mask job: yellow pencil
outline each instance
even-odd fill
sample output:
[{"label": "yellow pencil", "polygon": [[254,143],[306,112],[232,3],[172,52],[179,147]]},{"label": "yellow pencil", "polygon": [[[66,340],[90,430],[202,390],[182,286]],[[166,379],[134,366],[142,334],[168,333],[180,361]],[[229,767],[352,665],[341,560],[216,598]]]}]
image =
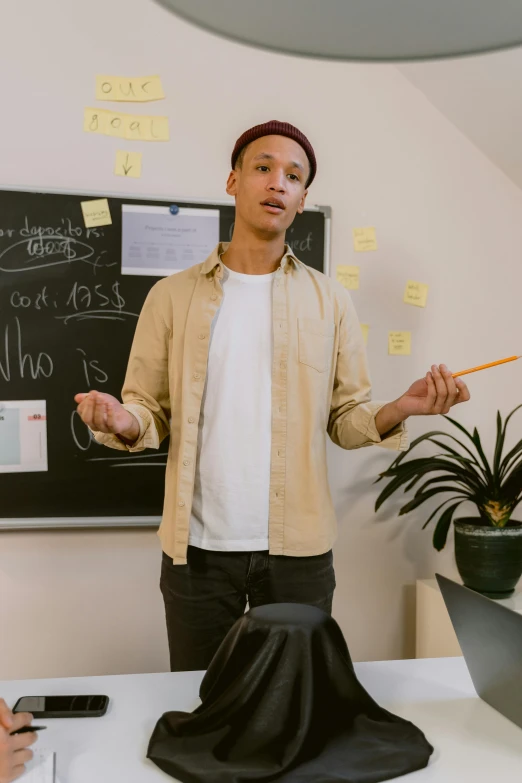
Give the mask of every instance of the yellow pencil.
[{"label": "yellow pencil", "polygon": [[512,356],[507,358],[490,363],[479,366],[462,371],[452,374],[452,377],[456,377],[460,376],[498,365],[503,363],[510,362],[522,358],[522,356]]}]

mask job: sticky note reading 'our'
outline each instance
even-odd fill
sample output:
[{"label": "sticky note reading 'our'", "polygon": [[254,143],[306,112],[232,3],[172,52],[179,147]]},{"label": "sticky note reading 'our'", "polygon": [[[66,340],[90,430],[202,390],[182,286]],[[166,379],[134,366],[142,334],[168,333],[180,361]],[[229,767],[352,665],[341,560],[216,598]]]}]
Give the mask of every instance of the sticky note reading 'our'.
[{"label": "sticky note reading 'our'", "polygon": [[426,306],[428,290],[428,285],[410,280],[407,283],[404,298],[405,303],[421,307],[425,307]]},{"label": "sticky note reading 'our'", "polygon": [[165,97],[161,83],[160,77],[157,75],[145,77],[123,77],[104,75],[96,75],[96,99],[101,100],[135,102],[144,102],[162,99]]},{"label": "sticky note reading 'our'", "polygon": [[411,332],[407,331],[391,331],[388,336],[388,351],[389,355],[411,355]]},{"label": "sticky note reading 'our'", "polygon": [[121,176],[136,178],[141,177],[141,172],[142,152],[129,152],[118,150],[116,154],[115,174]]},{"label": "sticky note reading 'our'", "polygon": [[346,289],[353,290],[359,289],[359,266],[341,265],[337,265],[336,272],[337,279]]},{"label": "sticky note reading 'our'", "polygon": [[365,344],[366,346],[368,342],[369,325],[368,324],[364,324],[360,324]]},{"label": "sticky note reading 'our'", "polygon": [[376,231],[374,227],[360,227],[353,229],[353,238],[354,248],[356,252],[360,252],[373,251],[377,250]]},{"label": "sticky note reading 'our'", "polygon": [[99,199],[83,202],[81,202],[81,206],[84,218],[85,226],[88,228],[107,225],[112,225],[112,221],[108,201],[107,199]]}]

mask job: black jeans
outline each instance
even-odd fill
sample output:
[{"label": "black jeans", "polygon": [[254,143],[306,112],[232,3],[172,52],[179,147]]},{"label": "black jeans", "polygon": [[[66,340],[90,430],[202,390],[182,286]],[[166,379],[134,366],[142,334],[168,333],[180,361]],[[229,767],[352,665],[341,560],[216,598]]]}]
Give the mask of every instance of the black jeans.
[{"label": "black jeans", "polygon": [[250,608],[270,603],[290,602],[314,605],[331,614],[335,580],[332,551],[317,556],[297,557],[269,555],[268,551],[252,552],[215,552],[188,546],[187,564],[174,566],[171,558],[163,552],[160,586],[164,598],[171,667],[171,671],[205,670],[231,627],[244,613],[247,603]]}]

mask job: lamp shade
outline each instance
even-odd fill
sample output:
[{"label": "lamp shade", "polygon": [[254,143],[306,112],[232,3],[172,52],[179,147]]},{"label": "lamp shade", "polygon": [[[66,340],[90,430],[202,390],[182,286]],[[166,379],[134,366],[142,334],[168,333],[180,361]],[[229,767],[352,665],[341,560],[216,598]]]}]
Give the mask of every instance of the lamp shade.
[{"label": "lamp shade", "polygon": [[288,54],[338,60],[369,61],[401,61],[443,58],[491,51],[518,46],[522,43],[522,0],[156,0],[181,17],[208,30],[243,43]]}]

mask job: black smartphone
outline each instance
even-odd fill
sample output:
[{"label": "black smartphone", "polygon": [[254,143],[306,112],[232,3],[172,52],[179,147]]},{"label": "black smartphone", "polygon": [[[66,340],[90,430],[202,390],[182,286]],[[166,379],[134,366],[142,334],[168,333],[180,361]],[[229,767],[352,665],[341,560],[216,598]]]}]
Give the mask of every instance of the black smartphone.
[{"label": "black smartphone", "polygon": [[19,698],[13,709],[13,713],[28,712],[36,718],[78,718],[103,716],[106,712],[109,701],[108,695],[65,695],[63,696],[27,696]]}]

